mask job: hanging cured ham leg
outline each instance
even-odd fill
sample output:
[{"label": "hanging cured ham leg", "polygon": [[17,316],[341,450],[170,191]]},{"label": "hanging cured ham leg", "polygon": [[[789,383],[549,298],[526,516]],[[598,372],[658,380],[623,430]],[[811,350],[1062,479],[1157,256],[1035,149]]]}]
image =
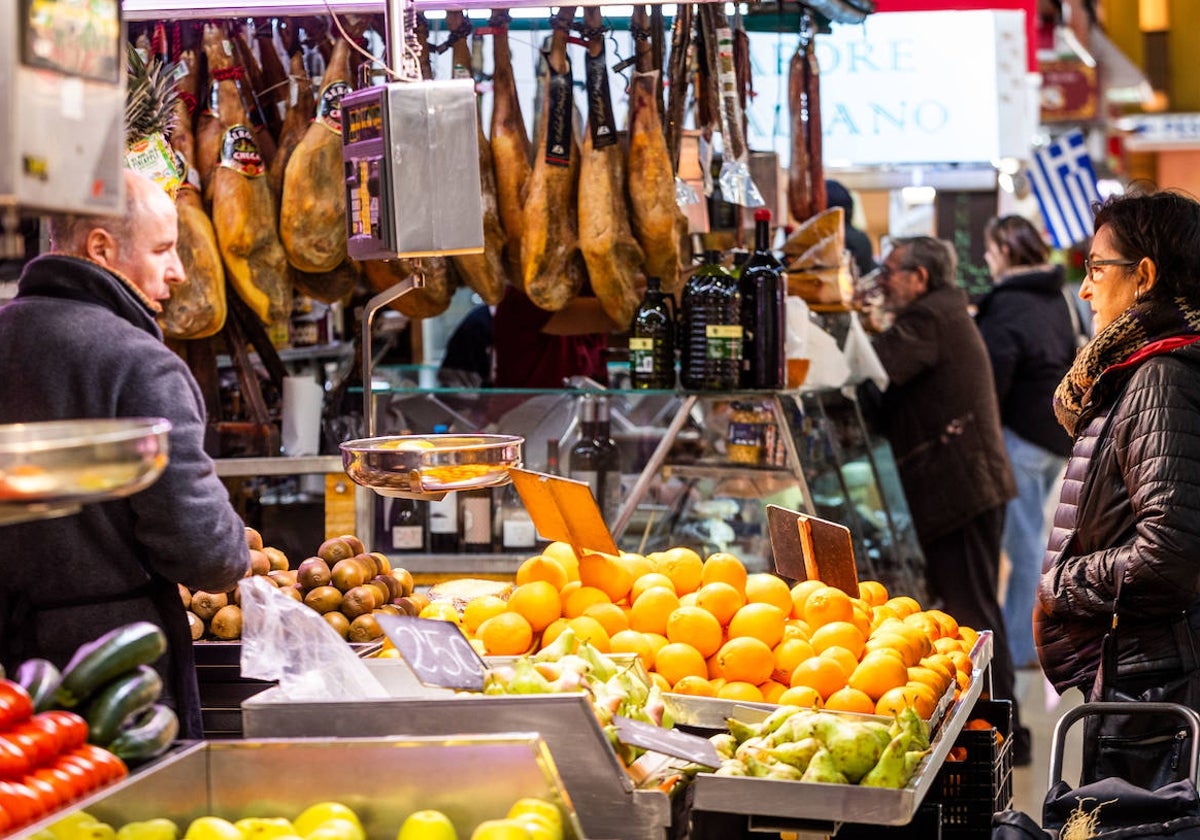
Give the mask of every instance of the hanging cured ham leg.
[{"label": "hanging cured ham leg", "polygon": [[291,284],[286,256],[278,236],[274,202],[265,175],[265,169],[235,87],[236,72],[221,28],[206,24],[202,40],[210,71],[216,81],[213,99],[218,103],[217,116],[223,129],[219,160],[213,171],[211,182],[213,225],[226,269],[226,275],[234,289],[264,323],[283,323],[291,316]]},{"label": "hanging cured ham leg", "polygon": [[268,166],[268,180],[276,198],[281,195],[286,165],[295,149],[303,138],[315,114],[315,104],[311,81],[304,67],[302,50],[299,41],[297,29],[292,30],[292,43],[289,47],[289,63],[290,71],[289,98],[278,141],[276,154]]},{"label": "hanging cured ham leg", "polygon": [[639,301],[636,283],[644,257],[642,250],[632,233],[626,196],[625,162],[619,146],[608,84],[601,13],[598,7],[588,7],[584,19],[588,34],[587,85],[589,108],[588,130],[584,134],[579,180],[579,240],[593,291],[607,315],[619,326],[629,326]]},{"label": "hanging cured ham leg", "polygon": [[584,283],[586,270],[579,248],[576,192],[580,159],[572,128],[573,115],[572,82],[566,51],[569,24],[574,14],[574,7],[562,7],[555,19],[549,63],[548,86],[535,159],[523,211],[522,267],[525,292],[536,305],[548,311],[559,311],[577,296]]},{"label": "hanging cured ham leg", "polygon": [[[504,262],[505,235],[499,215],[496,181],[491,149],[483,133],[481,123],[477,118],[480,180],[483,213],[484,253],[452,257],[454,265],[464,282],[489,306],[498,303],[503,295],[507,280]],[[471,72],[471,54],[466,37],[455,38],[452,48],[456,75],[461,67],[467,74]],[[465,17],[461,11],[447,11],[446,25],[451,32],[462,32]]]},{"label": "hanging cured ham leg", "polygon": [[205,210],[200,192],[200,180],[195,168],[196,157],[195,140],[192,130],[192,114],[197,102],[197,57],[193,48],[181,51],[178,66],[184,69],[177,72],[176,126],[170,141],[187,169],[188,177],[177,193],[178,233],[177,249],[187,280],[173,288],[159,319],[165,335],[175,339],[197,339],[218,333],[224,324],[227,312],[224,268],[212,223]]},{"label": "hanging cured ham leg", "polygon": [[[335,43],[317,103],[317,115],[288,161],[283,180],[279,225],[280,235],[289,262],[299,270],[311,273],[329,272],[338,267],[347,257],[345,206],[345,186],[342,160],[341,113],[340,104],[342,96],[350,91],[349,43],[340,37]],[[344,24],[348,35],[357,41],[365,30],[369,19],[363,16],[347,15]]]},{"label": "hanging cured ham leg", "polygon": [[498,209],[506,238],[505,259],[510,277],[519,282],[521,277],[521,250],[523,238],[523,197],[531,171],[532,149],[521,111],[512,67],[507,28],[508,14],[504,11],[496,11],[488,24],[494,31],[493,107],[491,125],[491,149],[496,182]]},{"label": "hanging cured ham leg", "polygon": [[[686,219],[675,202],[675,178],[659,114],[657,88],[658,70],[641,71],[641,67],[652,68],[649,43],[638,46],[638,71],[632,78],[630,111],[629,192],[633,231],[645,254],[644,270],[646,275],[659,277],[664,291],[670,293],[678,291],[681,285],[680,254],[682,237],[686,235]],[[635,7],[634,20],[646,20],[645,7]]]}]

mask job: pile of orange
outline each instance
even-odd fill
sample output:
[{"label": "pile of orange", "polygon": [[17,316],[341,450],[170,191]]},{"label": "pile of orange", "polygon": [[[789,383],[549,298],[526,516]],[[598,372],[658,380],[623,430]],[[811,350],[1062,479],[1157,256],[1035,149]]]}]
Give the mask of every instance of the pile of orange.
[{"label": "pile of orange", "polygon": [[704,558],[686,546],[646,555],[589,553],[579,558],[566,543],[551,543],[544,552],[521,563],[508,601],[488,595],[469,602],[459,616],[431,612],[427,617],[456,620],[482,654],[518,655],[548,646],[568,626],[603,652],[636,653],[661,689],[695,695],[885,714],[911,704],[927,718],[950,688],[965,688],[973,667],[969,654],[977,634],[940,610],[924,610],[909,596],[891,596],[879,581],[862,581],[855,596],[811,579],[792,586],[772,573],[750,573],[732,553],[716,553]]}]

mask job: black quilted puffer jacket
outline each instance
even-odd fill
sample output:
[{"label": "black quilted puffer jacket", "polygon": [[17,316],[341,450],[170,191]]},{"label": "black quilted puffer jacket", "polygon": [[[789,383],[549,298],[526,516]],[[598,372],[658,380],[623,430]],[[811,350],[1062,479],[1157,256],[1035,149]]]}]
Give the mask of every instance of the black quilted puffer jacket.
[{"label": "black quilted puffer jacket", "polygon": [[1200,342],[1106,370],[1094,383],[1091,401],[1082,418],[1054,519],[1034,613],[1035,636],[1043,669],[1059,693],[1074,685],[1089,692],[1099,663],[1101,642],[1111,622],[1115,589],[1114,566],[1123,562],[1118,659],[1118,677],[1138,681],[1179,672],[1179,659],[1170,628],[1171,619],[1200,604]]}]

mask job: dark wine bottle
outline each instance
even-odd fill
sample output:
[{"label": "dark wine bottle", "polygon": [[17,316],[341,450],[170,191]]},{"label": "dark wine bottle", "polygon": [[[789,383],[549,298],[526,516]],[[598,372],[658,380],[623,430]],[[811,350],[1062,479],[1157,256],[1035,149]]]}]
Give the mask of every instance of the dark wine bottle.
[{"label": "dark wine bottle", "polygon": [[675,340],[676,320],[672,297],[661,292],[661,280],[657,277],[648,277],[645,295],[634,316],[629,343],[631,367],[631,380],[633,389],[673,389],[675,385]]},{"label": "dark wine bottle", "polygon": [[[440,554],[454,553],[459,551],[459,522],[458,509],[459,501],[455,493],[447,493],[442,499],[429,502],[429,549],[431,553]],[[440,434],[448,432],[448,426],[440,424],[434,427],[434,432]]]},{"label": "dark wine bottle", "polygon": [[608,397],[584,395],[581,410],[581,438],[570,451],[569,476],[573,479],[585,482],[589,485],[606,523],[614,522],[620,506],[621,477],[619,451],[611,436]]},{"label": "dark wine bottle", "polygon": [[492,489],[488,488],[458,492],[459,502],[460,544],[463,553],[490,553],[493,549],[493,502]]},{"label": "dark wine bottle", "polygon": [[786,381],[785,356],[786,322],[785,298],[786,294],[786,278],[783,266],[770,249],[770,209],[760,208],[755,211],[755,249],[742,268],[739,280],[741,296],[741,322],[743,330],[743,350],[740,386],[747,389],[783,389]]},{"label": "dark wine bottle", "polygon": [[402,498],[392,498],[388,522],[388,529],[391,551],[398,553],[420,553],[426,551],[426,509],[424,504],[418,500]]},{"label": "dark wine bottle", "polygon": [[737,280],[721,266],[719,250],[705,251],[704,261],[685,285],[681,306],[681,365],[680,376],[683,387],[692,390],[735,390],[739,385],[742,349],[741,298]]}]

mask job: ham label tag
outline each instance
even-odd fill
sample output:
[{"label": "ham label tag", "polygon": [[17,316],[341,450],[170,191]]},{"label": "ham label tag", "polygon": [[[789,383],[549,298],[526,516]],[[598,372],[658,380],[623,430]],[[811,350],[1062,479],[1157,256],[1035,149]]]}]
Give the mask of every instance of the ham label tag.
[{"label": "ham label tag", "polygon": [[555,166],[566,167],[570,165],[572,137],[571,112],[573,103],[572,92],[573,81],[570,72],[558,73],[551,71],[549,79],[547,118],[547,141],[545,157],[546,163]]},{"label": "ham label tag", "polygon": [[335,81],[323,87],[318,98],[315,121],[325,126],[338,135],[342,135],[342,124],[340,103],[343,96],[351,91],[349,85],[341,81]]},{"label": "ham label tag", "polygon": [[588,55],[585,62],[588,105],[588,124],[594,149],[599,149],[615,144],[618,140],[614,116],[612,110],[609,83],[604,50],[597,56]]},{"label": "ham label tag", "polygon": [[222,139],[219,165],[234,170],[247,177],[262,177],[265,173],[264,164],[252,131],[247,125],[235,125],[226,130]]}]

